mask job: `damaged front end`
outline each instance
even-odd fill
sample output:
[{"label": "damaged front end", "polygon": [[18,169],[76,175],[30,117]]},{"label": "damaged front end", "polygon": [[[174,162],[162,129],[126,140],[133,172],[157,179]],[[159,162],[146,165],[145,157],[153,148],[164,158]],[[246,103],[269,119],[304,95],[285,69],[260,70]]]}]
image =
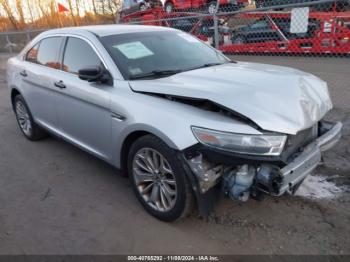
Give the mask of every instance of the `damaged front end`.
[{"label": "damaged front end", "polygon": [[[208,207],[204,208],[200,205],[206,205],[205,201],[213,200],[214,196],[213,192],[219,192],[234,200],[247,201],[250,197],[257,199],[264,193],[276,196],[280,196],[286,193],[293,194],[308,174],[317,167],[321,160],[321,152],[326,150],[333,146],[340,138],[342,125],[340,122],[336,123],[332,123],[321,121],[310,129],[302,131],[296,135],[289,135],[280,154],[261,155],[245,154],[220,149],[206,145],[202,143],[188,149],[183,152],[183,159],[188,170],[193,176],[196,182],[195,189],[200,209],[206,213],[212,212]],[[213,207],[212,203],[208,206]]]}]

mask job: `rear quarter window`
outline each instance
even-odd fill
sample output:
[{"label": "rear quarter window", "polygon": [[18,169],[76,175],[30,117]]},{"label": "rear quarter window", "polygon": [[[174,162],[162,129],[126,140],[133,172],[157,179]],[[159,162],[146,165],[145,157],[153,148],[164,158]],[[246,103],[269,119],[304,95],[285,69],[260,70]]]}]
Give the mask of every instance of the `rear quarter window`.
[{"label": "rear quarter window", "polygon": [[39,45],[39,43],[38,43],[30,49],[27,53],[25,59],[26,61],[34,63],[37,63],[37,57]]}]

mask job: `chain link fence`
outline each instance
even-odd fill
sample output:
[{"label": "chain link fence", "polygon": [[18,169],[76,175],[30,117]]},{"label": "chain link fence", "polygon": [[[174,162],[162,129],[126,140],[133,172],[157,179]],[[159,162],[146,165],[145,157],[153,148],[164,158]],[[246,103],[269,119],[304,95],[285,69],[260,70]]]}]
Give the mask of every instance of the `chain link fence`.
[{"label": "chain link fence", "polygon": [[45,31],[43,28],[39,30],[15,31],[11,32],[1,32],[0,35],[0,53],[9,53],[11,54],[20,52],[25,46],[28,43],[35,37],[40,33]]},{"label": "chain link fence", "polygon": [[[350,54],[350,0],[254,0],[161,0],[137,0],[124,0],[123,9],[119,14],[118,23],[166,26],[182,30],[195,36],[227,54],[244,54],[255,55],[259,54],[300,55],[306,56],[319,55],[345,56]],[[10,32],[0,33],[0,53],[17,53],[34,37],[45,30],[41,29],[16,32]]]},{"label": "chain link fence", "polygon": [[222,0],[218,1],[206,0],[166,0],[161,3],[157,0],[153,1],[140,1],[136,4],[124,0],[123,10],[120,14],[119,23],[166,26],[179,29],[192,34],[228,54],[277,54],[304,55],[309,56],[313,54],[318,55],[325,55],[342,56],[350,54],[350,0],[344,0],[258,0],[254,1],[242,0]]},{"label": "chain link fence", "polygon": [[253,1],[239,0],[166,0],[162,3],[139,0],[138,6],[130,5],[124,0],[123,10],[120,14],[118,23],[164,26],[179,29],[195,36],[222,51],[235,60],[279,65],[291,67],[315,74],[328,83],[335,109],[331,113],[330,117],[341,121],[350,116],[350,90],[349,86],[350,50],[350,0],[259,0]]}]

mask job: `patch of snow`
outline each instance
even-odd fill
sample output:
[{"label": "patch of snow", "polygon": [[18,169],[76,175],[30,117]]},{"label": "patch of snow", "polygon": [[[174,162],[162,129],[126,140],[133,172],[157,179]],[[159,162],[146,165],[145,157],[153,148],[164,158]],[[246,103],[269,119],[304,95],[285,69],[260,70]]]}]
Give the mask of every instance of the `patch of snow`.
[{"label": "patch of snow", "polygon": [[308,175],[306,178],[300,186],[294,195],[308,198],[319,199],[333,199],[337,197],[342,193],[342,189],[338,187],[333,183],[328,181],[324,177]]}]

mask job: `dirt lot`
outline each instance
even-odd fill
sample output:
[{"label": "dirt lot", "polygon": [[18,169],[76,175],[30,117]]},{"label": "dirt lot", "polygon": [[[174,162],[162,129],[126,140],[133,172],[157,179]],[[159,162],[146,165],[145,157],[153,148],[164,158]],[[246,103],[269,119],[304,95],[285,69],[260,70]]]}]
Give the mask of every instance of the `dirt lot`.
[{"label": "dirt lot", "polygon": [[337,196],[322,192],[314,198],[305,194],[295,197],[286,196],[278,199],[268,197],[259,202],[251,200],[244,204],[227,200],[221,201],[214,215],[207,219],[202,219],[195,213],[190,217],[171,224],[160,222],[145,213],[136,199],[129,185],[129,181],[108,165],[70,145],[54,138],[49,138],[39,142],[30,142],[22,136],[17,126],[10,104],[9,95],[5,82],[4,57],[1,58],[0,75],[0,254],[149,254],[162,253],[204,254],[350,254],[350,168],[350,58],[299,58],[277,57],[247,57],[241,56],[234,59],[256,61],[287,65],[311,72],[328,81],[335,108],[327,117],[344,121],[343,137],[333,150],[325,154],[325,164],[315,172],[323,181],[341,189]]}]

